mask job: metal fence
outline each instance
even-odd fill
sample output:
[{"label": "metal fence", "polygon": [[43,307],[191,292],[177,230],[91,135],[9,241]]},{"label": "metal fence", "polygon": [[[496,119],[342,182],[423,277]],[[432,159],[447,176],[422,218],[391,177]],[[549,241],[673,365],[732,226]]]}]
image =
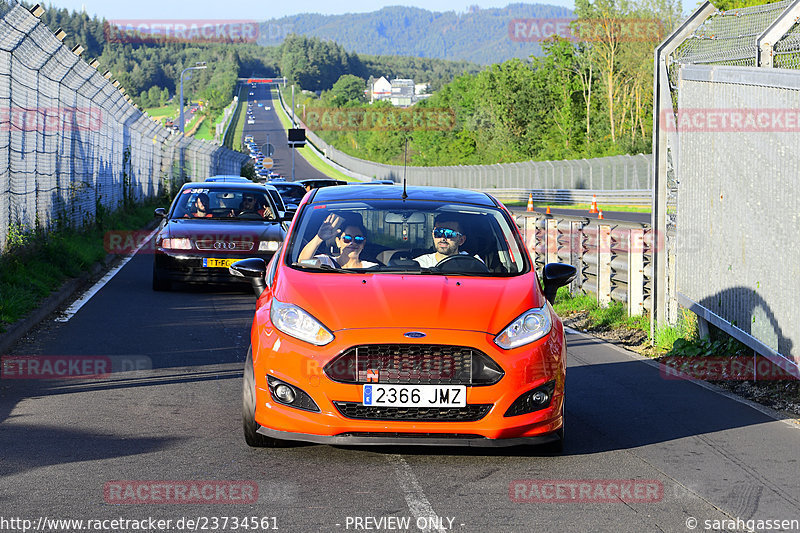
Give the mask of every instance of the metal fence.
[{"label": "metal fence", "polygon": [[[440,186],[482,190],[497,189],[537,189],[652,190],[653,160],[651,155],[639,154],[634,156],[626,155],[587,159],[555,161],[529,161],[514,163],[487,165],[469,165],[426,167],[390,165],[372,162],[354,157],[332,147],[312,131],[296,115],[295,119],[299,126],[305,128],[308,141],[328,159],[354,173],[376,179],[388,179],[399,182],[406,176],[409,185]],[[287,114],[291,113],[278,90],[281,105]]]},{"label": "metal fence", "polygon": [[794,298],[800,291],[796,265],[800,263],[800,246],[797,241],[800,161],[800,71],[791,70],[800,66],[800,0],[786,1],[722,12],[705,2],[656,50],[654,134],[655,174],[654,178],[653,231],[666,237],[666,245],[654,252],[654,328],[676,323],[683,307],[697,313],[702,328],[710,322],[794,374],[800,376],[800,311]]},{"label": "metal fence", "polygon": [[61,225],[77,227],[95,220],[98,209],[113,211],[128,201],[135,202],[172,189],[187,178],[202,179],[217,173],[238,173],[247,156],[207,142],[171,133],[138,109],[108,72],[101,75],[94,60],[91,65],[79,58],[80,50],[70,50],[32,13],[23,6],[1,3],[0,22],[0,250],[5,250],[9,235],[38,228],[45,230]]}]

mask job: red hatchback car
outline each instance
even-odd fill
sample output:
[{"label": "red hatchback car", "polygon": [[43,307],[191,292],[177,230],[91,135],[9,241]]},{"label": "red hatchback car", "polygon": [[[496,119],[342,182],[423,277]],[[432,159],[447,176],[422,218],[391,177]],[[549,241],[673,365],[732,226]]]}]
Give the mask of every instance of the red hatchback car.
[{"label": "red hatchback car", "polygon": [[412,444],[476,446],[542,444],[559,451],[564,440],[564,395],[566,348],[562,323],[550,305],[557,288],[570,282],[577,272],[573,266],[557,263],[545,266],[543,290],[509,211],[489,195],[465,190],[422,187],[330,187],[314,190],[302,201],[283,246],[267,266],[262,259],[248,259],[232,264],[231,272],[252,279],[259,295],[251,333],[251,347],[245,362],[243,389],[243,419],[245,439],[250,446],[273,446],[292,440],[334,444]]}]

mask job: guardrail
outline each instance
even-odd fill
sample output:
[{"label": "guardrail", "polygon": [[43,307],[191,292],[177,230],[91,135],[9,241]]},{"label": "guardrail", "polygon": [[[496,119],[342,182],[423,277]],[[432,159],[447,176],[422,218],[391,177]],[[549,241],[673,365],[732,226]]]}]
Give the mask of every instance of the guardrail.
[{"label": "guardrail", "polygon": [[606,306],[613,301],[627,303],[629,316],[636,316],[652,309],[652,250],[658,244],[649,225],[629,222],[617,222],[610,224],[582,217],[560,215],[550,216],[534,213],[526,213],[514,216],[526,244],[534,259],[538,272],[546,263],[559,262],[574,265],[579,272],[569,288],[572,295],[582,291],[594,294],[600,306]]},{"label": "guardrail", "polygon": [[529,195],[533,193],[533,201],[541,203],[566,204],[590,204],[594,196],[603,205],[619,205],[648,206],[652,205],[652,190],[597,190],[575,189],[568,190],[558,189],[491,189],[481,189],[482,191],[492,195],[502,202],[525,202],[529,199]]}]

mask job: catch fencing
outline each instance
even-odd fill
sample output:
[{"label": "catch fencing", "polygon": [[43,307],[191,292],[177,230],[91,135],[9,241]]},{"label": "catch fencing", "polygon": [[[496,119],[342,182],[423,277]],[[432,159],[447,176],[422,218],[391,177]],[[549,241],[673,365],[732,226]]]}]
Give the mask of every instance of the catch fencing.
[{"label": "catch fencing", "polygon": [[676,324],[685,308],[698,314],[702,334],[711,323],[787,370],[800,377],[800,310],[795,299],[800,292],[798,229],[800,197],[796,179],[800,172],[800,71],[800,4],[800,0],[787,1],[720,12],[706,1],[655,51],[654,154],[655,158],[653,230],[666,237],[665,246],[654,251],[653,328]]},{"label": "catch fencing", "polygon": [[[391,165],[372,162],[351,156],[329,145],[305,125],[299,117],[295,116],[296,122],[305,129],[308,141],[327,158],[354,173],[377,179],[385,179],[401,182],[405,175],[408,185],[439,186],[481,190],[502,189],[539,189],[648,190],[652,190],[653,160],[651,155],[644,154],[615,156],[589,159],[554,161],[532,161],[487,165],[469,165],[426,167]],[[287,114],[292,114],[278,90],[281,105]]]},{"label": "catch fencing", "polygon": [[237,174],[248,157],[208,142],[172,133],[137,108],[109,72],[100,74],[97,60],[89,64],[80,58],[81,48],[69,49],[39,18],[41,7],[32,12],[14,2],[0,2],[0,250],[6,250],[9,238],[36,229],[46,231],[55,227],[79,227],[94,221],[99,210],[110,211],[165,192],[170,193],[188,178],[201,180],[213,174]]}]

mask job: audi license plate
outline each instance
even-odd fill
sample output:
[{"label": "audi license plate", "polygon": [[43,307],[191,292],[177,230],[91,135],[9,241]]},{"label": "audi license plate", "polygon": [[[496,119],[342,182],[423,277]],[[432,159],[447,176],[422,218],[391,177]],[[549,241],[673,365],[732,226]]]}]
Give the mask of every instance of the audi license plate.
[{"label": "audi license plate", "polygon": [[466,386],[461,385],[453,386],[431,385],[404,385],[370,384],[363,386],[363,405],[374,406],[413,407],[466,407]]},{"label": "audi license plate", "polygon": [[208,258],[203,258],[203,267],[216,268],[227,268],[232,264],[241,259],[230,259]]}]

